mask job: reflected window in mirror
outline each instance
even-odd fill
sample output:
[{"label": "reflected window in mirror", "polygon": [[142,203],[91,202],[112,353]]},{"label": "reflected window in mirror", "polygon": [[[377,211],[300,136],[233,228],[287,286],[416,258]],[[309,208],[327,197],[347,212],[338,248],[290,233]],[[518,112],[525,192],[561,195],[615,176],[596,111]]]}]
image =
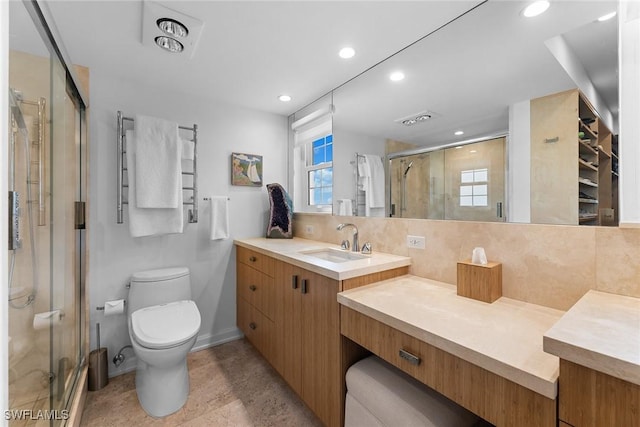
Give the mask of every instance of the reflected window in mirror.
[{"label": "reflected window in mirror", "polygon": [[319,208],[331,208],[333,197],[332,198],[333,188],[333,135],[328,135],[315,140],[311,143],[312,159],[311,164],[307,165],[307,170],[309,197],[308,202],[309,206],[313,206]]}]

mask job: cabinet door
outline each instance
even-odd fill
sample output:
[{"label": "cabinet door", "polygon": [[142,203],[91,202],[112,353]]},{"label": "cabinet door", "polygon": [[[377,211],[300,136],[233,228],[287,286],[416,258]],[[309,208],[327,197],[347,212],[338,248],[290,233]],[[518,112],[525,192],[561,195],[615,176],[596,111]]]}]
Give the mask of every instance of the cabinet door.
[{"label": "cabinet door", "polygon": [[276,267],[276,286],[278,290],[278,298],[281,303],[275,315],[276,329],[276,352],[277,361],[274,365],[283,377],[296,393],[301,395],[302,387],[302,373],[301,366],[302,362],[301,349],[302,330],[301,325],[301,300],[300,283],[301,269],[284,262],[277,262]]},{"label": "cabinet door", "polygon": [[304,400],[326,426],[338,426],[340,422],[341,395],[340,358],[339,307],[337,300],[337,294],[339,290],[339,282],[305,270],[301,270],[300,292],[301,296],[301,321],[300,325],[302,332],[302,396]]}]

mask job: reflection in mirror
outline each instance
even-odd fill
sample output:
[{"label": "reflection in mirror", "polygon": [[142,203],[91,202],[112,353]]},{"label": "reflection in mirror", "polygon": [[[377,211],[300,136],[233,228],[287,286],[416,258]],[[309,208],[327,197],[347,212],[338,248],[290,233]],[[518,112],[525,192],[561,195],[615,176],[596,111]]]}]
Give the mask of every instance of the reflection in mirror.
[{"label": "reflection in mirror", "polygon": [[295,212],[322,213],[331,213],[333,198],[333,148],[332,119],[333,107],[330,94],[290,116],[289,150],[292,154],[289,168],[289,187],[293,194],[293,204]]},{"label": "reflection in mirror", "polygon": [[505,176],[504,160],[506,137],[496,137],[477,142],[469,143],[428,151],[422,150],[389,154],[389,169],[390,217],[499,222],[504,222]]},{"label": "reflection in mirror", "polygon": [[[615,224],[617,185],[613,168],[602,168],[597,172],[599,183],[611,191],[584,191],[579,168],[581,125],[577,99],[585,99],[593,115],[607,129],[614,141],[617,134],[618,101],[617,94],[617,18],[602,22],[596,19],[618,8],[615,1],[593,2],[586,1],[554,2],[546,13],[535,18],[525,18],[520,14],[527,2],[486,2],[436,32],[410,46],[334,91],[333,140],[333,213],[367,215],[365,202],[362,210],[361,179],[358,174],[357,154],[379,156],[385,168],[385,216],[424,218],[496,220],[505,221],[574,224]],[[403,158],[396,153],[452,145],[464,140],[483,138],[499,134],[508,135],[503,164],[496,169],[509,170],[503,183],[508,199],[488,196],[486,214],[475,218],[464,213],[469,210],[459,193],[461,189],[454,179],[461,180],[460,171],[438,171],[441,181],[419,180],[421,165],[429,164],[429,179],[436,178],[436,152]],[[532,109],[540,98],[575,90],[575,111],[553,130],[544,122],[534,121]],[[544,204],[549,205],[560,199],[572,213],[544,215]],[[543,168],[533,162],[554,156],[565,156]],[[398,82],[390,81],[389,74],[401,69],[407,78]],[[597,136],[593,140],[595,150],[613,156],[613,148],[600,149]],[[579,200],[581,192],[595,198],[590,207]],[[402,197],[403,177],[406,170],[406,194]],[[555,175],[555,168],[566,168],[561,177]],[[341,208],[347,200],[352,201],[351,209]],[[546,180],[540,180],[536,171],[544,171]],[[599,168],[597,160],[589,159],[592,167]],[[583,221],[587,212],[593,221]],[[451,176],[447,190],[445,176]],[[501,203],[503,217],[497,217]],[[556,143],[550,142],[561,134]]]}]

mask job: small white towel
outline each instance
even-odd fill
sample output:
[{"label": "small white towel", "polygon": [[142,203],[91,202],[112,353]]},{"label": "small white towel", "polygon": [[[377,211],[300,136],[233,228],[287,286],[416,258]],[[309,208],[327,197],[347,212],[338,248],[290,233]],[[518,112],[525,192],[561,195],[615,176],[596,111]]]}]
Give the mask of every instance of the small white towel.
[{"label": "small white towel", "polygon": [[138,114],[135,118],[136,158],[136,203],[138,208],[174,208],[181,207],[180,199],[182,191],[181,186],[181,163],[182,145],[179,141],[177,123]]},{"label": "small white towel", "polygon": [[184,160],[194,160],[195,156],[195,149],[194,151],[195,144],[193,141],[185,139],[181,139],[181,144],[182,152],[181,159]]},{"label": "small white towel", "polygon": [[343,216],[353,216],[352,201],[351,199],[338,199],[338,215]]},{"label": "small white towel", "polygon": [[128,176],[128,198],[129,226],[131,237],[138,237],[177,233],[183,233],[183,217],[182,192],[180,192],[179,207],[173,208],[141,209],[137,207],[136,200],[136,172],[135,151],[136,141],[133,131],[129,130],[126,133],[126,148]]},{"label": "small white towel", "polygon": [[209,197],[211,205],[210,226],[210,240],[217,240],[229,238],[229,226],[228,203],[228,198],[224,196]]}]

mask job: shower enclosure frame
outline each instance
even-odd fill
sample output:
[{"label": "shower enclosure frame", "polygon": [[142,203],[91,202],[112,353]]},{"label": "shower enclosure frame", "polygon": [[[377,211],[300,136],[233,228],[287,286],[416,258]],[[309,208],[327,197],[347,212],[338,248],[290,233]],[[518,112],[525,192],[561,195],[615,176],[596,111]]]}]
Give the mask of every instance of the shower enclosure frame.
[{"label": "shower enclosure frame", "polygon": [[[54,203],[65,206],[67,212],[71,209],[75,211],[74,223],[72,227],[62,228],[69,233],[73,233],[73,242],[67,241],[64,247],[58,246],[60,242],[54,238],[52,229],[49,240],[50,258],[55,251],[64,250],[74,254],[67,258],[72,266],[74,284],[72,286],[73,327],[75,332],[71,336],[75,346],[73,358],[74,368],[57,383],[57,391],[50,384],[48,409],[57,413],[58,419],[51,420],[51,425],[79,425],[81,413],[81,404],[86,394],[86,385],[88,342],[86,306],[87,248],[87,233],[84,221],[85,204],[87,196],[88,135],[87,128],[87,97],[76,72],[70,61],[54,25],[48,25],[54,22],[45,2],[40,4],[34,0],[23,0],[23,4],[49,54],[51,69],[50,73],[55,73],[55,66],[58,71],[58,81],[54,82],[55,76],[51,74],[51,91],[57,83],[64,94],[65,103],[61,104],[65,110],[58,114],[64,117],[72,117],[73,129],[67,127],[63,131],[66,138],[73,139],[71,143],[76,162],[75,175],[77,179],[75,189],[67,195],[76,199],[74,205],[70,207],[52,198],[49,218],[53,218],[53,209]],[[50,341],[49,372],[60,372],[60,360],[54,360],[55,349],[53,328],[49,328]],[[4,395],[9,396],[9,377],[3,371],[0,389],[0,402],[4,409],[10,409]],[[46,218],[41,205],[44,191],[40,190],[36,218],[37,223],[42,224]],[[39,186],[43,183],[42,166],[43,158],[39,158]],[[50,310],[55,310],[53,293],[49,300]],[[55,156],[52,151],[48,164],[53,164]],[[42,286],[53,286],[53,278],[49,278],[51,284],[43,282]],[[52,275],[54,270],[54,260],[50,259]],[[56,168],[65,168],[64,164],[57,163]],[[6,358],[2,364],[2,368],[8,367]],[[3,346],[10,344],[3,338]],[[2,13],[6,13],[8,8],[3,8]],[[3,257],[9,253],[2,251]],[[8,64],[4,70],[11,69]],[[61,420],[60,414],[65,415]],[[57,118],[51,117],[54,122]],[[8,114],[6,120],[12,115]]]}]

